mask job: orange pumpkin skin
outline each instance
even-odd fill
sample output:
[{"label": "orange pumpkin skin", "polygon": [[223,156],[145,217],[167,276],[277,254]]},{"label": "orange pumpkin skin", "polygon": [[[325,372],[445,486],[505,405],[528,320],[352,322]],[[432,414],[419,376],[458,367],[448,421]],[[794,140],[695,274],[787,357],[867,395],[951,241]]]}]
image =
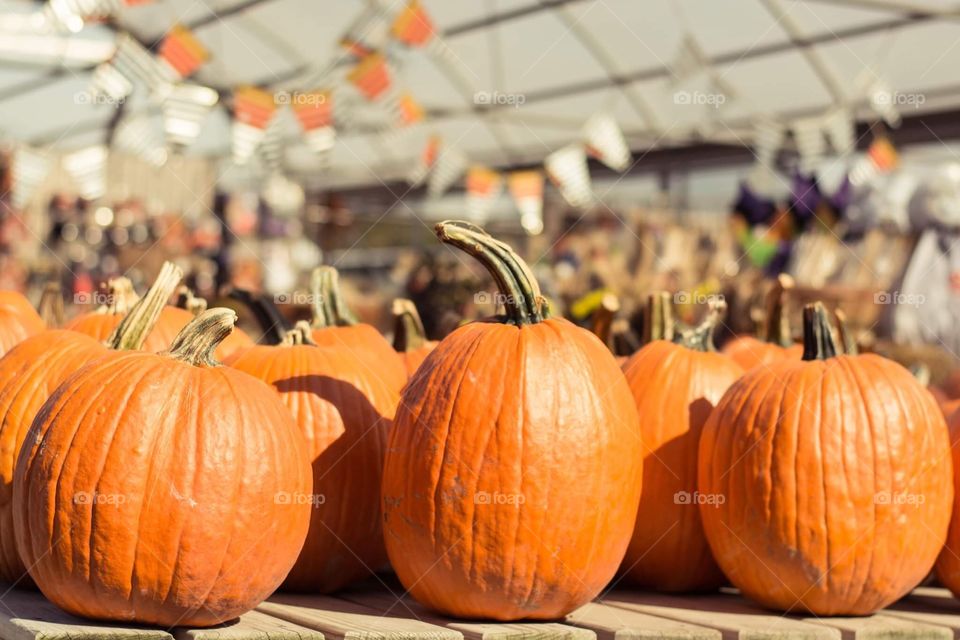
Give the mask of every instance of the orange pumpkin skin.
[{"label": "orange pumpkin skin", "polygon": [[[155,326],[144,342],[143,350],[150,352],[160,352],[167,349],[177,334],[194,316],[186,310],[167,305],[162,310]],[[123,319],[125,314],[104,313],[95,311],[83,314],[72,319],[64,325],[64,329],[80,332],[101,341],[106,340]]]},{"label": "orange pumpkin skin", "polygon": [[951,445],[953,472],[954,500],[949,528],[945,544],[937,560],[935,568],[937,578],[941,584],[949,589],[955,596],[960,597],[960,560],[957,556],[960,551],[960,508],[956,505],[960,496],[960,442],[960,412],[955,412],[947,418],[948,429]]},{"label": "orange pumpkin skin", "polygon": [[20,585],[29,584],[29,577],[17,551],[14,533],[13,498],[13,475],[17,457],[33,419],[45,401],[61,383],[75,371],[98,357],[105,356],[109,349],[95,339],[77,332],[65,330],[46,330],[18,344],[0,360],[0,582]]},{"label": "orange pumpkin skin", "polygon": [[696,501],[698,445],[702,429],[712,409],[729,386],[743,374],[742,369],[727,356],[714,352],[702,352],[661,339],[647,345],[631,357],[623,368],[638,411],[644,451],[643,470],[643,487],[634,531],[621,568],[625,583],[670,592],[701,591],[718,588],[725,578],[713,558],[703,530]]},{"label": "orange pumpkin skin", "polygon": [[27,299],[20,293],[13,291],[0,291],[0,355],[4,354],[21,341],[44,330],[45,326],[42,319]]},{"label": "orange pumpkin skin", "polygon": [[549,319],[534,325],[519,327],[478,321],[455,330],[431,353],[405,389],[390,437],[383,482],[384,532],[389,557],[400,580],[419,601],[447,615],[503,619],[556,619],[594,598],[614,575],[629,540],[640,495],[641,451],[636,411],[624,378],[604,345],[593,335],[562,319]]},{"label": "orange pumpkin skin", "polygon": [[283,585],[289,591],[331,592],[367,575],[387,562],[381,527],[380,486],[387,437],[398,402],[398,395],[345,347],[322,347],[304,344],[286,346],[254,346],[228,359],[228,365],[259,378],[274,388],[293,415],[308,444],[307,450],[313,466],[314,494],[324,498],[311,509],[311,525],[303,550]]},{"label": "orange pumpkin skin", "polygon": [[706,423],[700,443],[699,489],[702,494],[724,497],[720,504],[700,505],[703,524],[716,560],[729,579],[751,598],[770,608],[826,615],[866,615],[899,599],[926,577],[946,537],[953,487],[947,429],[935,402],[907,370],[888,360],[870,354],[857,356],[840,355],[823,360],[778,363],[751,371],[729,388]]},{"label": "orange pumpkin skin", "polygon": [[736,362],[744,371],[748,371],[756,367],[771,364],[783,360],[799,360],[803,353],[803,345],[793,345],[789,347],[784,347],[774,343],[762,341],[751,336],[744,336],[735,339],[725,345],[722,352]]},{"label": "orange pumpkin skin", "polygon": [[163,354],[127,352],[108,356],[83,368],[59,387],[38,414],[17,464],[13,486],[17,547],[43,595],[68,612],[85,617],[160,625],[208,626],[230,620],[261,602],[282,582],[300,551],[309,523],[309,505],[299,497],[312,493],[306,446],[286,408],[264,383],[228,367],[195,366]]},{"label": "orange pumpkin skin", "polygon": [[378,377],[387,385],[398,393],[407,382],[407,374],[405,366],[399,355],[392,346],[376,328],[367,324],[356,324],[349,326],[329,326],[312,330],[312,337],[318,346],[345,349],[349,349],[362,360],[369,373]]},{"label": "orange pumpkin skin", "polygon": [[407,377],[412,377],[428,356],[437,345],[439,343],[435,341],[429,341],[422,346],[416,349],[404,352],[398,352],[405,368]]}]

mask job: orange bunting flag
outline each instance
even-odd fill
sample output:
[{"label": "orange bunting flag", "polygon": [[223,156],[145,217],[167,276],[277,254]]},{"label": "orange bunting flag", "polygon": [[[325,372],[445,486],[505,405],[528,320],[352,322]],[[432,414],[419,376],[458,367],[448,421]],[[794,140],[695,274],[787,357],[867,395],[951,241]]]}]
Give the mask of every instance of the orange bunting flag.
[{"label": "orange bunting flag", "polygon": [[509,191],[521,215],[521,224],[526,231],[531,234],[537,234],[543,231],[543,211],[544,177],[541,171],[533,170],[525,170],[510,173],[507,179]]},{"label": "orange bunting flag", "polygon": [[294,113],[304,130],[306,143],[315,153],[322,153],[332,148],[335,141],[335,132],[333,126],[333,96],[330,90],[315,90],[310,92],[294,94],[290,101],[291,106]]},{"label": "orange bunting flag", "polygon": [[420,2],[416,0],[411,0],[404,9],[397,16],[391,28],[391,33],[395,39],[410,46],[422,46],[432,38],[435,30],[432,21]]},{"label": "orange bunting flag", "polygon": [[160,57],[168,63],[181,78],[185,78],[191,75],[203,64],[209,59],[209,52],[194,35],[191,31],[182,25],[177,24],[170,31],[162,43],[159,51]]},{"label": "orange bunting flag", "polygon": [[344,37],[339,43],[342,48],[349,53],[359,59],[361,59],[373,53],[373,51],[366,45],[360,41],[349,37]]},{"label": "orange bunting flag", "polygon": [[370,53],[361,59],[359,63],[348,73],[347,78],[368,100],[375,100],[388,90],[391,85],[391,77],[384,56],[379,53]]},{"label": "orange bunting flag", "polygon": [[264,138],[265,131],[276,111],[276,105],[273,94],[253,86],[243,86],[236,89],[234,93],[234,121],[232,135],[233,158],[236,163],[242,165],[249,161]]},{"label": "orange bunting flag", "polygon": [[408,175],[407,180],[412,186],[416,186],[422,183],[436,162],[439,153],[441,142],[440,136],[432,135],[428,140],[421,153],[416,166],[412,172]]},{"label": "orange bunting flag", "polygon": [[876,138],[868,148],[867,153],[876,168],[883,172],[887,172],[896,168],[899,163],[899,155],[887,136],[882,136]]},{"label": "orange bunting flag", "polygon": [[473,166],[468,171],[466,178],[467,208],[474,218],[481,221],[485,219],[494,201],[500,193],[502,186],[502,178],[501,174],[486,167],[480,166]]},{"label": "orange bunting flag", "polygon": [[399,102],[399,109],[401,125],[406,126],[415,124],[423,120],[425,116],[424,108],[408,93],[401,95]]}]

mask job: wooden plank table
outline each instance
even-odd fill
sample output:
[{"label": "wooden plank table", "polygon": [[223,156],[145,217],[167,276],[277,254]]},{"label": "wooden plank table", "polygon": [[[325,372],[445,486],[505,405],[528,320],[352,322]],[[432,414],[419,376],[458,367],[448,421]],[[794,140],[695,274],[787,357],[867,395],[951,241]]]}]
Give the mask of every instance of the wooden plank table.
[{"label": "wooden plank table", "polygon": [[850,618],[783,615],[759,608],[730,590],[710,595],[683,596],[615,590],[558,621],[499,623],[489,621],[449,619],[429,610],[410,598],[396,582],[384,578],[331,596],[278,594],[237,620],[209,629],[172,628],[166,629],[85,621],[60,611],[37,592],[21,590],[0,591],[0,640],[655,640],[960,640],[960,602],[944,589],[922,587],[888,609],[871,616]]}]

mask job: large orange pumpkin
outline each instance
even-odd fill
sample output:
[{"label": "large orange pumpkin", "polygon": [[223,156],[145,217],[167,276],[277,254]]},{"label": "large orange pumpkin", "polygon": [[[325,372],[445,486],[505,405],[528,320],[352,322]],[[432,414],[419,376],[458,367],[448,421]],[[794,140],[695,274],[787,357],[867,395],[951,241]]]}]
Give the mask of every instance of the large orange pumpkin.
[{"label": "large orange pumpkin", "polygon": [[128,313],[104,344],[77,331],[49,329],[21,342],[0,360],[0,583],[29,583],[26,569],[17,552],[14,534],[13,495],[13,475],[17,458],[32,422],[43,404],[62,382],[83,365],[108,354],[110,350],[138,350],[150,332],[165,301],[173,291],[181,276],[180,270],[171,263],[166,263],[150,290]]},{"label": "large orange pumpkin", "polygon": [[330,266],[321,266],[314,270],[311,280],[311,291],[313,314],[311,325],[314,330],[312,336],[317,345],[347,348],[355,352],[366,364],[372,374],[380,376],[388,386],[399,392],[407,382],[407,374],[404,364],[389,342],[373,326],[359,322],[347,306],[339,286],[339,275],[336,269]]},{"label": "large orange pumpkin", "polygon": [[71,613],[85,617],[159,625],[210,626],[229,620],[256,606],[279,586],[299,554],[310,520],[311,473],[305,443],[287,409],[272,390],[254,377],[213,361],[214,346],[230,332],[237,318],[233,310],[211,309],[193,320],[177,337],[168,353],[126,352],[103,358],[82,368],[59,387],[37,415],[17,464],[14,480],[15,531],[18,549],[36,584],[49,600]]},{"label": "large orange pumpkin", "polygon": [[[81,332],[98,340],[107,340],[127,312],[139,299],[129,280],[123,276],[109,281],[107,288],[107,304],[102,305],[95,310],[75,317],[64,325],[65,329]],[[195,316],[188,311],[167,304],[161,311],[153,330],[144,343],[143,350],[157,352],[167,348],[180,330]]]},{"label": "large orange pumpkin", "polygon": [[393,301],[392,312],[395,321],[393,347],[399,354],[404,365],[408,378],[412,376],[429,354],[439,342],[427,340],[423,324],[415,305],[411,300],[399,298]]},{"label": "large orange pumpkin", "polygon": [[440,342],[405,388],[389,440],[383,481],[384,535],[390,560],[401,582],[420,602],[442,613],[460,617],[501,619],[558,619],[597,596],[615,573],[630,537],[640,494],[642,454],[636,410],[623,376],[611,354],[595,336],[564,319],[551,317],[531,271],[508,246],[465,221],[437,224],[438,238],[474,256],[492,273],[505,303],[505,316],[461,326]]},{"label": "large orange pumpkin", "polygon": [[[712,336],[725,308],[721,300],[712,303],[708,317],[698,329],[679,333],[675,342],[656,340],[643,347],[625,363],[624,371],[638,410],[644,450],[642,494],[633,535],[621,568],[626,583],[664,591],[681,592],[715,589],[723,583],[724,577],[712,556],[702,526],[698,506],[700,495],[697,491],[697,457],[701,431],[711,411],[728,387],[744,373],[733,360],[715,351]],[[668,319],[669,299],[654,294],[649,309],[661,305]],[[672,334],[671,330],[660,329],[657,334]]]},{"label": "large orange pumpkin", "polygon": [[[235,327],[233,331],[218,345],[215,354],[215,358],[220,361],[224,361],[233,354],[254,345],[254,341],[239,327]],[[177,292],[177,309],[187,310],[193,318],[207,309],[207,300],[197,296],[187,286],[181,286]],[[168,320],[174,320],[168,315]]]},{"label": "large orange pumpkin", "polygon": [[31,304],[22,294],[14,291],[0,291],[0,357],[7,352],[14,346],[23,340],[42,331],[45,327],[43,321]]},{"label": "large orange pumpkin", "polygon": [[387,437],[399,398],[351,349],[340,346],[318,346],[312,341],[310,325],[301,321],[280,346],[254,346],[234,355],[227,363],[262,380],[273,387],[293,414],[308,444],[308,452],[313,465],[314,493],[317,498],[311,510],[311,526],[301,554],[283,585],[285,589],[298,591],[331,592],[357,580],[386,563],[381,526],[380,485]]},{"label": "large orange pumpkin", "polygon": [[742,336],[734,339],[724,345],[723,352],[734,360],[746,371],[784,359],[797,360],[803,355],[803,345],[794,344],[791,333],[788,313],[785,307],[785,299],[794,286],[793,278],[782,273],[775,281],[767,296],[767,306],[762,339],[751,336]]},{"label": "large orange pumpkin", "polygon": [[907,593],[928,574],[945,540],[954,495],[947,428],[933,398],[904,367],[876,355],[840,355],[827,314],[820,303],[804,310],[804,354],[802,362],[784,361],[753,369],[728,389],[704,427],[699,451],[699,491],[713,500],[701,506],[701,516],[714,556],[728,578],[748,596],[771,608],[825,615],[864,615],[885,607]]}]

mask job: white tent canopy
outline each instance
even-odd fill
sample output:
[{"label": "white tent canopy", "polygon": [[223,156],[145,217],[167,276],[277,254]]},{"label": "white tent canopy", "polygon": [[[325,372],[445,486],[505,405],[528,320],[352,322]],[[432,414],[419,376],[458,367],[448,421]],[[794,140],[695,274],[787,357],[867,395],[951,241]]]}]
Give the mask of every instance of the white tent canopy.
[{"label": "white tent canopy", "polygon": [[[379,131],[390,122],[386,113],[345,90],[334,97],[350,104],[351,120],[340,132],[327,164],[306,147],[292,113],[283,111],[284,167],[292,174],[331,185],[376,184],[407,175],[429,135],[438,134],[474,161],[500,167],[536,162],[571,141],[589,117],[602,110],[614,116],[634,151],[698,141],[751,143],[755,122],[772,118],[788,128],[799,119],[821,116],[840,104],[854,117],[869,117],[869,91],[878,81],[890,87],[892,101],[903,116],[960,107],[960,87],[954,73],[960,65],[960,4],[930,0],[643,0],[452,0],[422,0],[438,31],[437,45],[429,51],[415,48],[397,51],[392,58],[398,84],[426,107],[428,119],[390,138]],[[230,93],[237,84],[253,84],[275,91],[304,91],[327,86],[342,87],[349,67],[338,41],[361,17],[365,39],[381,42],[394,16],[406,4],[401,0],[167,0],[120,8],[110,25],[92,25],[53,44],[10,40],[15,19],[42,10],[42,3],[0,0],[0,137],[58,151],[103,143],[118,119],[115,104],[92,104],[86,93],[95,62],[110,57],[117,31],[126,31],[142,43],[155,46],[176,22],[190,27],[212,56],[191,80],[218,90],[224,98],[207,118],[200,137],[186,153],[228,158],[230,149]],[[152,118],[160,128],[160,107],[140,95],[124,105],[120,118]]]}]

